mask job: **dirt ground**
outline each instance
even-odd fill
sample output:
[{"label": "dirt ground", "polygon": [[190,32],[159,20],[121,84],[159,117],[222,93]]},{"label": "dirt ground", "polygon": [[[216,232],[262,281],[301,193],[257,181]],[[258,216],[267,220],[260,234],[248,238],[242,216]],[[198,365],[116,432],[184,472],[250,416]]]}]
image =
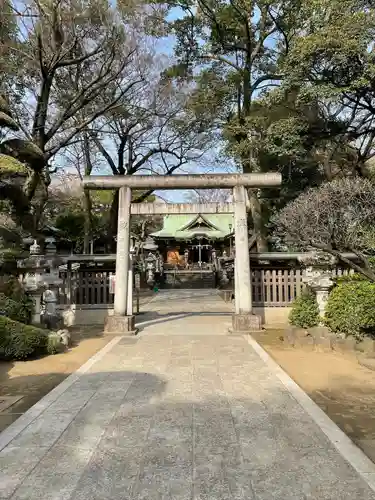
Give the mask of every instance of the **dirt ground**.
[{"label": "dirt ground", "polygon": [[294,348],[283,344],[279,337],[283,335],[283,331],[268,331],[253,335],[256,339],[272,357],[305,391],[354,442],[375,462],[375,372],[359,365],[355,354],[317,351],[313,346],[299,347]]}]

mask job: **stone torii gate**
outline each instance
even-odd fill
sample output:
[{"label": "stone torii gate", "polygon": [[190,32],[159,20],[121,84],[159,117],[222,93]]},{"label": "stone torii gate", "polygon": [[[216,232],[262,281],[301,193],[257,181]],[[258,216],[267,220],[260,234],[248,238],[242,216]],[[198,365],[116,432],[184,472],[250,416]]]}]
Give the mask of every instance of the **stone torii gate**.
[{"label": "stone torii gate", "polygon": [[[244,333],[262,328],[260,318],[252,313],[252,295],[247,218],[247,197],[246,188],[263,188],[281,185],[281,175],[277,173],[259,174],[252,174],[225,174],[154,176],[87,176],[83,178],[83,188],[94,190],[110,190],[119,189],[118,226],[116,261],[116,282],[114,302],[114,315],[107,318],[105,328],[107,332],[129,335],[136,333],[135,318],[128,309],[128,286],[130,235],[130,220],[131,214],[190,213],[234,213],[234,227],[236,254],[235,259],[235,312],[232,318],[232,333]],[[207,189],[213,188],[233,189],[233,203],[221,204],[216,203],[206,204],[169,204],[165,205],[144,203],[131,205],[131,189],[142,190]]]}]

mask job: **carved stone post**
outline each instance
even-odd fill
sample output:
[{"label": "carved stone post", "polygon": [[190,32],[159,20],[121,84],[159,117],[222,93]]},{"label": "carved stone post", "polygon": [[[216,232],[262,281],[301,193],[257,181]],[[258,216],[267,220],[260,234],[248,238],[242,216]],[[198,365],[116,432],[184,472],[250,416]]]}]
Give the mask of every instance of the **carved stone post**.
[{"label": "carved stone post", "polygon": [[132,243],[129,252],[129,261],[128,282],[127,307],[127,315],[132,316],[133,314],[133,290],[134,272],[133,268],[134,264],[134,258],[135,250],[133,242]]}]

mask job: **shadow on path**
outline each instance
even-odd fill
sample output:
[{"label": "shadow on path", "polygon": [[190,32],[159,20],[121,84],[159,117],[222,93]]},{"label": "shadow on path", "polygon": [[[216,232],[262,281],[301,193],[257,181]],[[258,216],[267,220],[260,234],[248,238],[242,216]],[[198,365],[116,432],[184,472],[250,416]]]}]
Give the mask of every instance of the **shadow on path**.
[{"label": "shadow on path", "polygon": [[[58,497],[71,500],[139,500],[143,499],[210,500],[330,499],[353,500],[374,500],[375,494],[331,445],[321,431],[289,394],[278,389],[272,392],[254,390],[252,397],[226,397],[206,392],[209,373],[204,371],[197,377],[196,386],[198,393],[195,398],[187,393],[182,397],[174,393],[173,382],[150,373],[125,371],[84,374],[50,405],[0,452],[0,498],[42,500]],[[250,375],[256,385],[256,375]]]},{"label": "shadow on path", "polygon": [[183,311],[177,312],[176,311],[163,314],[156,311],[150,311],[144,313],[142,317],[142,321],[136,323],[137,326],[149,325],[154,324],[169,322],[174,320],[179,319],[190,317],[230,317],[231,313],[229,312],[187,312]]}]

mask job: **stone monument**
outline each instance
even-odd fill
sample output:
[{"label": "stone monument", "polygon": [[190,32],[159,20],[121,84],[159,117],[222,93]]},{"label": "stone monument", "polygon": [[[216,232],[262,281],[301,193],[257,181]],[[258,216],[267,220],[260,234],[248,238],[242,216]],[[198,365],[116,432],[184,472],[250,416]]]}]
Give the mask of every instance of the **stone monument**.
[{"label": "stone monument", "polygon": [[[324,318],[326,305],[330,291],[334,285],[332,278],[334,266],[337,262],[336,258],[326,253],[318,251],[313,251],[298,258],[299,262],[306,266],[305,272],[303,280],[306,284],[315,294],[318,305],[320,318]],[[322,320],[320,325],[323,325]]]}]

